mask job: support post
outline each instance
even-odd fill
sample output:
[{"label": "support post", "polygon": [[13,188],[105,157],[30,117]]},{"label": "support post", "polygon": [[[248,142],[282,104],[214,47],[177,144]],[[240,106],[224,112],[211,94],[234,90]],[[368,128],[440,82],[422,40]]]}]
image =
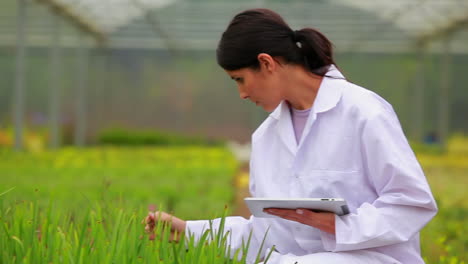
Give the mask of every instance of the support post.
[{"label": "support post", "polygon": [[24,91],[25,87],[25,72],[26,42],[25,44],[26,34],[25,30],[27,21],[26,12],[26,0],[17,0],[17,42],[16,46],[17,50],[16,59],[15,86],[13,102],[14,130],[14,148],[20,151],[23,147],[23,134],[24,126],[25,104],[25,95]]},{"label": "support post", "polygon": [[445,35],[443,41],[443,48],[441,62],[441,81],[439,93],[439,127],[438,129],[441,143],[446,146],[449,131],[450,123],[450,97],[451,75],[451,52],[450,48],[451,44],[451,35]]},{"label": "support post", "polygon": [[422,142],[424,134],[424,104],[425,94],[424,90],[426,85],[425,78],[426,51],[425,48],[427,47],[423,44],[417,46],[417,72],[414,94],[413,102],[414,102],[413,126],[413,139],[417,142]]},{"label": "support post", "polygon": [[80,40],[78,41],[79,45],[77,47],[77,63],[76,96],[75,112],[74,141],[75,146],[83,147],[85,145],[86,131],[86,117],[87,113],[86,109],[87,101],[88,71],[88,51],[84,44],[81,40],[84,34],[80,33]]},{"label": "support post", "polygon": [[53,29],[52,37],[52,41],[50,55],[50,103],[49,114],[50,136],[50,146],[53,150],[60,146],[61,139],[60,130],[60,101],[61,93],[60,95],[61,75],[61,67],[60,62],[61,58],[60,37],[60,19],[57,15],[53,14],[52,17],[52,31]]}]

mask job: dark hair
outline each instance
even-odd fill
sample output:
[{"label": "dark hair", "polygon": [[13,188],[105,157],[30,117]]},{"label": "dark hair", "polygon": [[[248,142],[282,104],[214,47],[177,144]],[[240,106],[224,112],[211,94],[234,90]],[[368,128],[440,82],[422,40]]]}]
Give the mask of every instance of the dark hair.
[{"label": "dark hair", "polygon": [[332,44],[324,35],[315,29],[311,28],[305,28],[295,31],[292,30],[279,14],[267,9],[249,9],[238,14],[234,17],[223,34],[217,48],[217,61],[220,66],[227,70],[236,70],[247,67],[257,69],[259,68],[258,54],[262,53],[266,53],[272,56],[278,56],[283,58],[286,63],[294,64],[303,66],[311,72],[323,76],[325,75],[330,64],[335,64],[333,57]]}]

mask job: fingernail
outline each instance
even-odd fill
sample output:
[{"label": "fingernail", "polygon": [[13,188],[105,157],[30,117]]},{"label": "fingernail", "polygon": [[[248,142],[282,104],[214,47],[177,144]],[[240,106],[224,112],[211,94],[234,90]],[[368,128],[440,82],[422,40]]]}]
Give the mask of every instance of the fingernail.
[{"label": "fingernail", "polygon": [[302,209],[296,209],[296,213],[302,215],[304,212]]}]

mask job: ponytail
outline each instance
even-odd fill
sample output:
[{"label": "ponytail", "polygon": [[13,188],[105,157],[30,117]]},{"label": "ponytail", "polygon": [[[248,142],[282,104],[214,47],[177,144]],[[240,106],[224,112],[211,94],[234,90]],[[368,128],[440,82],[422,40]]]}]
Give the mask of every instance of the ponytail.
[{"label": "ponytail", "polygon": [[250,9],[236,15],[229,24],[225,32],[223,33],[216,52],[218,64],[226,70],[236,70],[247,67],[257,69],[259,68],[259,63],[257,57],[259,53],[266,53],[273,57],[276,56],[283,58],[286,63],[304,66],[308,71],[321,76],[325,76],[330,65],[335,63],[333,57],[332,43],[320,32],[311,28],[305,28],[300,30],[294,31],[290,28],[280,15],[268,9]]},{"label": "ponytail", "polygon": [[331,42],[320,32],[315,29],[311,28],[305,28],[294,32],[294,40],[298,46],[303,59],[302,65],[306,67],[310,71],[320,76],[324,76],[328,70],[328,66],[335,63],[333,57],[333,46]]}]

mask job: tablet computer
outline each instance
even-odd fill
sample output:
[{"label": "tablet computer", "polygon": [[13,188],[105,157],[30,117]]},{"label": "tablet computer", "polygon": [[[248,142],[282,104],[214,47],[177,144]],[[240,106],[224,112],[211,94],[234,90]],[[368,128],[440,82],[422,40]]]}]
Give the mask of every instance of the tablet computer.
[{"label": "tablet computer", "polygon": [[263,209],[268,208],[278,208],[291,209],[304,208],[309,209],[315,211],[319,211],[332,212],[338,215],[344,215],[349,213],[349,209],[345,200],[341,198],[258,198],[250,197],[244,199],[246,203],[252,214],[256,217],[276,217],[276,216],[263,212]]}]

